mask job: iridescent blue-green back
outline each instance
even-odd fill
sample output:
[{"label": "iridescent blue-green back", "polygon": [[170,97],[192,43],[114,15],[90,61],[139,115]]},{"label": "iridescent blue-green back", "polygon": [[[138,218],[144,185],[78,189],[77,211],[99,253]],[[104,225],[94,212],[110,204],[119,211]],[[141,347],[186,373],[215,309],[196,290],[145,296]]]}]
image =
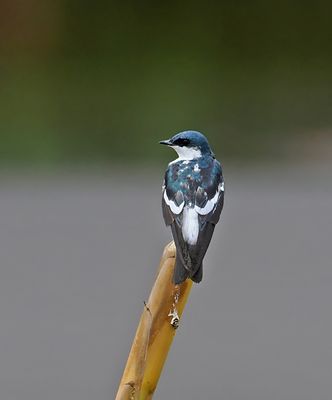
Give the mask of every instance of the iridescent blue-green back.
[{"label": "iridescent blue-green back", "polygon": [[195,198],[196,192],[199,187],[204,189],[210,199],[215,195],[218,185],[222,180],[222,171],[220,163],[211,155],[207,156],[198,158],[199,159],[173,161],[169,165],[165,175],[165,187],[168,198],[172,198],[179,191],[183,193],[185,204],[189,206],[195,204]]}]

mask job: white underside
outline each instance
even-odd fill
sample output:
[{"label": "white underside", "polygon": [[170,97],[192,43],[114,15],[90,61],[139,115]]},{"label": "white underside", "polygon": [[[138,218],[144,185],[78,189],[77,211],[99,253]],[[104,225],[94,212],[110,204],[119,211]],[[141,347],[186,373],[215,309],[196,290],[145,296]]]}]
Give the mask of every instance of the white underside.
[{"label": "white underside", "polygon": [[183,238],[185,242],[191,245],[195,245],[197,242],[199,231],[199,226],[198,215],[194,208],[184,207],[183,211],[182,232]]}]

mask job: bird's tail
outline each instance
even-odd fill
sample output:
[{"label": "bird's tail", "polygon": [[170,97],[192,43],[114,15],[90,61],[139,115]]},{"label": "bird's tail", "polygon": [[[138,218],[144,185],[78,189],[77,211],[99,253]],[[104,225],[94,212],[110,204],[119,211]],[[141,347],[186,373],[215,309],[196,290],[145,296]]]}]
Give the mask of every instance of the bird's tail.
[{"label": "bird's tail", "polygon": [[173,283],[175,284],[179,284],[183,282],[188,278],[192,279],[194,282],[198,283],[202,281],[203,265],[201,261],[201,263],[198,267],[196,266],[194,273],[186,268],[182,261],[180,257],[177,256],[176,259],[175,267],[173,277]]}]

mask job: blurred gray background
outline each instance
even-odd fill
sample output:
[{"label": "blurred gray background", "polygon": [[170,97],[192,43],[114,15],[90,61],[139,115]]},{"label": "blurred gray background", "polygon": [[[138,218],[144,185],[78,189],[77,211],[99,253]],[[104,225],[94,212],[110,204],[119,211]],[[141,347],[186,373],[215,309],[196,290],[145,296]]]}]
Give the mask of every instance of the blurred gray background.
[{"label": "blurred gray background", "polygon": [[330,400],[332,395],[332,101],[331,2],[241,1],[205,5],[197,1],[159,4],[149,1],[137,2],[57,0],[0,0],[0,400],[108,400],[114,398],[143,306],[149,294],[164,245],[172,239],[161,218],[161,185],[166,164],[176,155],[156,143],[186,128],[204,131],[224,169],[226,185],[225,207],[206,258],[203,283],[194,286],[154,399],[301,400]]},{"label": "blurred gray background", "polygon": [[[110,399],[114,396],[143,306],[153,282],[163,246],[170,240],[170,233],[163,225],[160,207],[160,186],[163,167],[157,167],[152,175],[148,170],[132,174],[121,171],[97,172],[67,171],[63,174],[5,176],[1,178],[0,203],[1,226],[0,335],[0,397],[7,400]],[[206,258],[203,282],[194,287],[164,369],[155,398],[264,400],[268,399],[329,400],[332,392],[332,317],[331,313],[332,293],[331,245],[332,229],[332,193],[330,165],[313,168],[304,167],[240,168],[226,165],[226,201],[223,215]]]}]

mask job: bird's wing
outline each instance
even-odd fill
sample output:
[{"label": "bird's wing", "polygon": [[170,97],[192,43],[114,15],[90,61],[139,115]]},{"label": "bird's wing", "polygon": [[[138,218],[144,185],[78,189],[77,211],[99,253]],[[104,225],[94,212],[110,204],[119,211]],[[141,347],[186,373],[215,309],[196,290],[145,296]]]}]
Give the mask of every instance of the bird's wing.
[{"label": "bird's wing", "polygon": [[162,208],[164,220],[167,226],[172,224],[176,219],[179,224],[181,218],[181,214],[185,203],[183,193],[179,190],[177,191],[168,186],[166,179],[163,185],[162,196]]},{"label": "bird's wing", "polygon": [[218,161],[214,161],[214,164],[211,169],[207,169],[205,178],[204,176],[200,185],[197,189],[195,195],[195,210],[198,214],[199,226],[199,232],[196,244],[189,249],[191,258],[193,262],[193,274],[192,279],[198,283],[202,278],[202,262],[210,243],[214,230],[215,226],[219,220],[224,202],[224,184],[221,167]]},{"label": "bird's wing", "polygon": [[204,178],[202,182],[202,185],[197,188],[195,196],[195,210],[199,216],[200,226],[200,231],[204,226],[208,221],[209,222],[215,225],[219,220],[221,212],[223,207],[224,201],[224,184],[221,167],[218,161],[215,160],[212,169],[206,172],[210,175]]}]

